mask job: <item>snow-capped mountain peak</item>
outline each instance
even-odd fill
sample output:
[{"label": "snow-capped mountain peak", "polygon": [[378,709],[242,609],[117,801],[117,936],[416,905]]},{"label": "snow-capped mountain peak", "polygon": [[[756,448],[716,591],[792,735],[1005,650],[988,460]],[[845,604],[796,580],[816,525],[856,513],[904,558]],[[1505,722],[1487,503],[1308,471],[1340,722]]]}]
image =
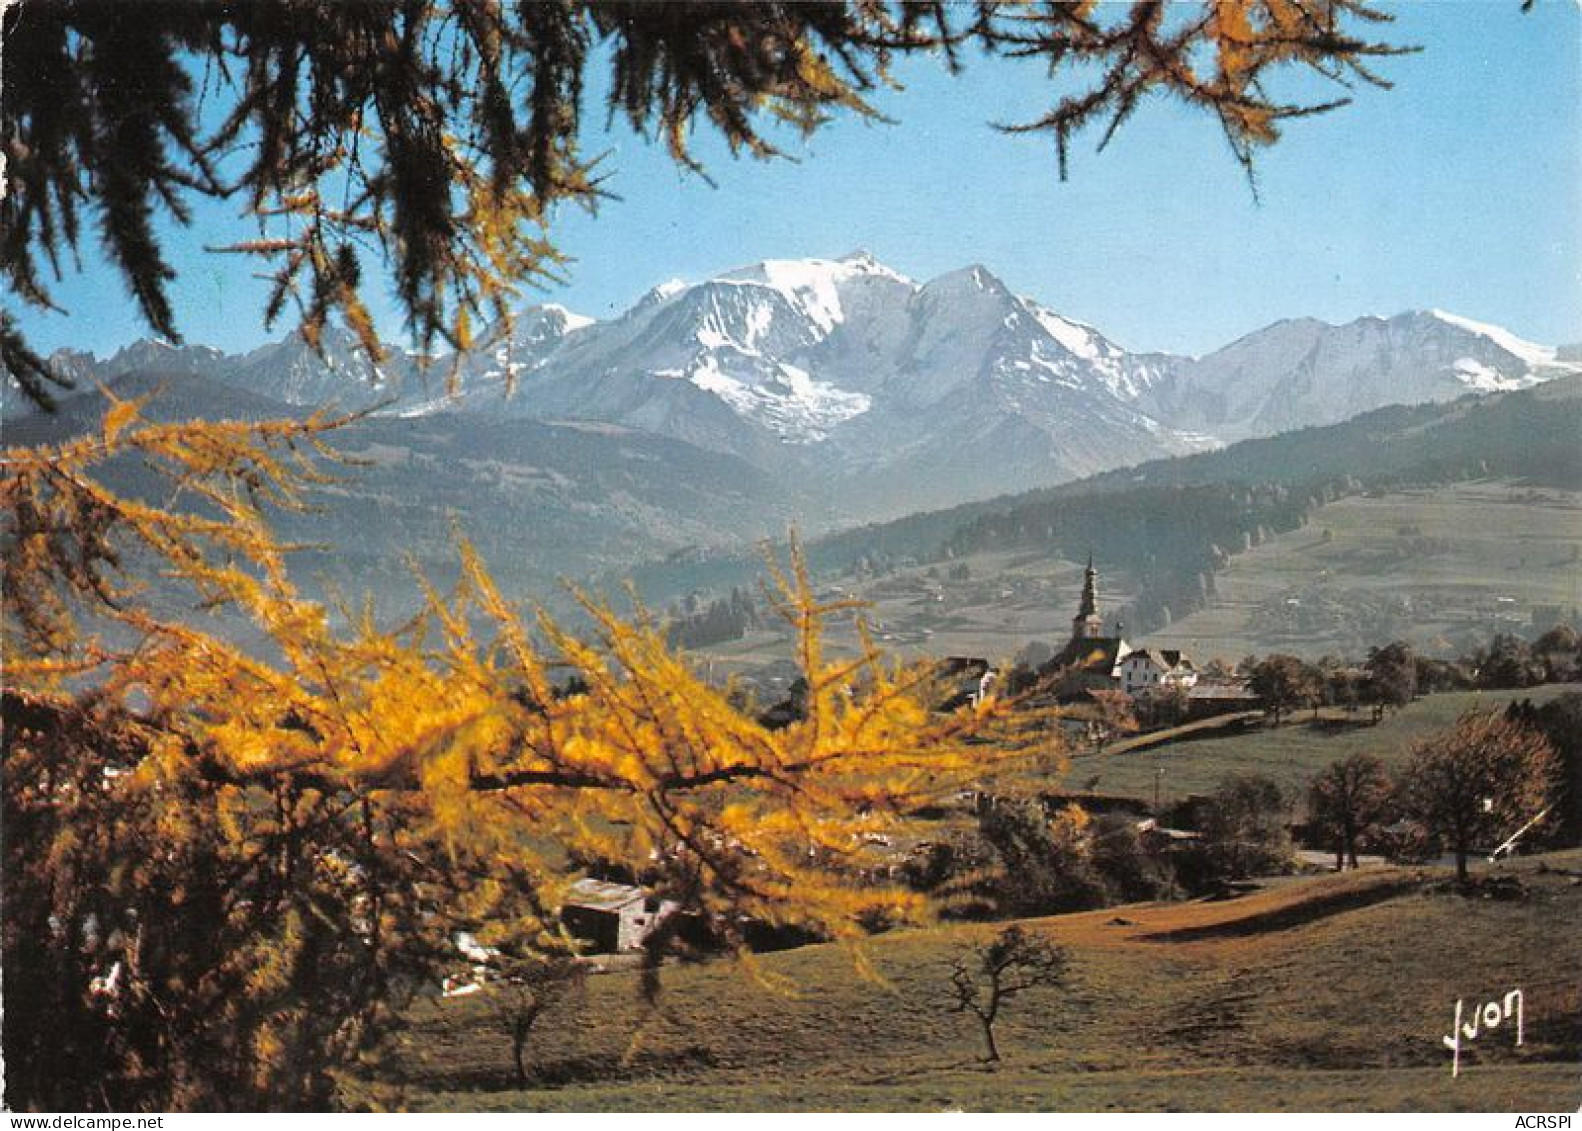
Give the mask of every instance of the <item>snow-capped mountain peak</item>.
[{"label": "snow-capped mountain peak", "polygon": [[594,324],[596,320],[590,317],[576,313],[557,303],[547,303],[538,308],[547,316],[557,319],[565,332],[582,328]]},{"label": "snow-capped mountain peak", "polygon": [[1028,298],[1023,297],[1022,301],[1045,331],[1070,353],[1085,360],[1094,361],[1120,352],[1107,341],[1092,327],[1059,315]]},{"label": "snow-capped mountain peak", "polygon": [[924,290],[939,294],[965,294],[977,292],[999,297],[1012,298],[1011,292],[999,278],[981,264],[972,264],[945,273],[931,280],[924,286]]},{"label": "snow-capped mountain peak", "polygon": [[841,293],[853,283],[873,279],[882,279],[915,289],[912,281],[883,265],[866,252],[856,252],[840,259],[766,260],[725,273],[716,281],[767,286],[782,294],[804,313],[822,333],[827,334],[847,319]]},{"label": "snow-capped mountain peak", "polygon": [[689,285],[683,280],[679,278],[672,278],[649,289],[638,301],[633,307],[634,311],[656,306],[668,301],[687,290]]},{"label": "snow-capped mountain peak", "polygon": [[1556,350],[1530,343],[1502,328],[1438,311],[1410,311],[1390,318],[1362,317],[1338,326],[1312,318],[1285,319],[1198,360],[1178,362],[1168,379],[1144,397],[1144,406],[1159,418],[1235,440],[1313,425],[1331,424],[1385,405],[1449,400],[1470,393],[1483,394],[1524,388],[1570,372],[1582,371],[1582,366],[1558,360]]},{"label": "snow-capped mountain peak", "polygon": [[1571,364],[1558,361],[1556,349],[1529,342],[1500,327],[1466,318],[1438,309],[1433,309],[1427,312],[1429,316],[1449,325],[1486,339],[1530,366],[1537,367],[1548,367],[1559,364],[1571,369]]}]

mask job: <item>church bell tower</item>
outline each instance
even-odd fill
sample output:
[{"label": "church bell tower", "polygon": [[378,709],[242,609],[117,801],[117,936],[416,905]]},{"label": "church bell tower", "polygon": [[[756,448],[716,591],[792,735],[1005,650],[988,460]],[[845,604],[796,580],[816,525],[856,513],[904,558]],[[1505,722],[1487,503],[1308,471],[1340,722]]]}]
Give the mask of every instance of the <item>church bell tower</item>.
[{"label": "church bell tower", "polygon": [[1078,612],[1072,622],[1072,636],[1074,640],[1102,638],[1104,634],[1102,618],[1098,611],[1096,589],[1097,575],[1091,553],[1085,573],[1084,585]]}]

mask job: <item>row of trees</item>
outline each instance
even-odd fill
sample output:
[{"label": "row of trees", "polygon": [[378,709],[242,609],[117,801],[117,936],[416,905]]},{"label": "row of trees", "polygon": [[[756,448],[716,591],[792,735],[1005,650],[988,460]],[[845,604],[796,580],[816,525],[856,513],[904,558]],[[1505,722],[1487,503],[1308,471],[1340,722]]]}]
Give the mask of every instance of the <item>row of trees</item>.
[{"label": "row of trees", "polygon": [[747,590],[739,586],[733,586],[729,594],[704,604],[693,595],[668,610],[665,620],[667,637],[676,648],[694,649],[742,638],[748,632],[763,625],[757,602]]},{"label": "row of trees", "polygon": [[1238,667],[1277,724],[1283,714],[1321,705],[1355,708],[1366,703],[1374,708],[1376,717],[1387,708],[1400,708],[1422,693],[1472,689],[1518,689],[1577,679],[1582,672],[1582,637],[1568,624],[1545,631],[1531,643],[1512,635],[1498,634],[1485,646],[1454,662],[1420,656],[1409,644],[1399,641],[1372,649],[1360,667],[1331,656],[1313,664],[1291,655],[1279,654],[1244,659]]},{"label": "row of trees", "polygon": [[1204,893],[1224,881],[1288,869],[1291,863],[1290,806],[1278,786],[1260,775],[1227,777],[1209,796],[1192,800],[1170,818],[1201,832],[1198,841],[1175,843],[1145,835],[1132,812],[1092,813],[1068,802],[1052,808],[1047,798],[986,798],[980,806],[975,830],[956,832],[933,843],[906,868],[907,882],[943,901],[950,915],[973,919],[1023,918],[1085,910],[1161,897],[1170,892]]},{"label": "row of trees", "polygon": [[[1310,819],[1334,847],[1337,869],[1357,865],[1358,845],[1366,840],[1385,841],[1384,827],[1404,820],[1423,840],[1418,850],[1437,844],[1455,855],[1458,882],[1468,882],[1468,858],[1476,849],[1491,850],[1529,824],[1551,813],[1550,830],[1563,825],[1555,810],[1562,795],[1563,762],[1547,735],[1519,710],[1467,713],[1451,730],[1417,744],[1407,764],[1392,778],[1381,759],[1363,753],[1335,762],[1311,780],[1307,797]],[[1394,844],[1404,848],[1403,834],[1396,834]]]},{"label": "row of trees", "polygon": [[1416,673],[1409,651],[1404,645],[1393,645],[1372,651],[1365,666],[1360,669],[1336,663],[1314,665],[1290,655],[1278,654],[1244,661],[1240,669],[1245,672],[1249,685],[1277,726],[1284,714],[1324,704],[1354,708],[1364,702],[1373,705],[1376,719],[1388,706],[1399,707],[1409,703],[1416,693]]}]

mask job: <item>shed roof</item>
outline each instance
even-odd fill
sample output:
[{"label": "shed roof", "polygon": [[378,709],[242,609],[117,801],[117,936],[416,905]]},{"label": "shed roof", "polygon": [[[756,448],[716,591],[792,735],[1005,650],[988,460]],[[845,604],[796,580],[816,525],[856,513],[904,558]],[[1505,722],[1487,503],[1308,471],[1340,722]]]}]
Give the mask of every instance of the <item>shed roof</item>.
[{"label": "shed roof", "polygon": [[1259,698],[1246,684],[1232,684],[1210,681],[1199,681],[1188,693],[1190,698],[1203,699],[1251,701]]},{"label": "shed roof", "polygon": [[1193,670],[1193,666],[1180,649],[1160,649],[1156,651],[1148,648],[1139,648],[1127,653],[1125,657],[1126,661],[1147,662],[1155,663],[1168,671],[1181,670]]},{"label": "shed roof", "polygon": [[569,889],[563,905],[597,910],[614,911],[647,897],[643,889],[629,885],[597,880],[589,878],[576,881]]}]

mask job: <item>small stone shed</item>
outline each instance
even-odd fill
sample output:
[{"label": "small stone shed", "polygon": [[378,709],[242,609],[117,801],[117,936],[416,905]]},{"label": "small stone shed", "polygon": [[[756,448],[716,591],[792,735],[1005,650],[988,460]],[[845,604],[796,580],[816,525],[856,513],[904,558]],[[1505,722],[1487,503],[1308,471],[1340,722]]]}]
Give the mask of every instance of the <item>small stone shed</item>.
[{"label": "small stone shed", "polygon": [[570,933],[590,944],[593,951],[599,953],[618,953],[639,950],[647,937],[664,918],[675,910],[677,905],[669,901],[663,901],[639,887],[594,879],[582,879],[571,885],[561,909],[561,919]]}]

